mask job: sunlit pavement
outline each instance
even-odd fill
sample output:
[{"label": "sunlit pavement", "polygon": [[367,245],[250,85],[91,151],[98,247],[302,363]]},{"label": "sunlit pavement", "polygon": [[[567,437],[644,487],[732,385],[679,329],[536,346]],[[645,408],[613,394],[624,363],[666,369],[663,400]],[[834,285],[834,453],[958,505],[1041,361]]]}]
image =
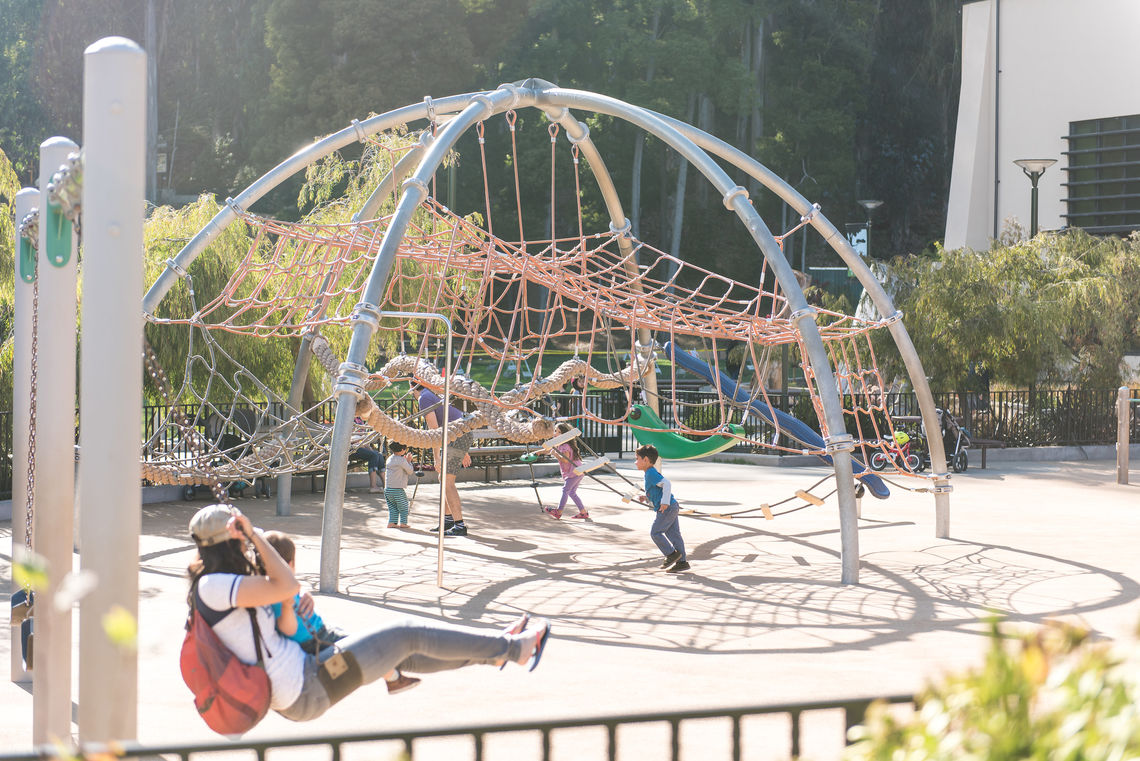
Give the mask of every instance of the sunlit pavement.
[{"label": "sunlit pavement", "polygon": [[[412,506],[412,530],[389,529],[382,495],[359,490],[346,494],[339,594],[316,596],[324,620],[353,631],[399,615],[498,628],[524,610],[553,620],[554,637],[538,670],[477,668],[427,676],[417,689],[389,698],[380,684],[362,688],[312,725],[297,725],[273,714],[246,737],[257,738],[842,698],[913,692],[939,673],[975,664],[986,646],[984,617],[995,611],[1019,627],[1057,618],[1082,622],[1101,637],[1131,642],[1140,614],[1140,552],[1140,484],[1117,486],[1113,463],[1004,463],[953,477],[950,539],[935,539],[933,496],[896,489],[889,500],[862,500],[860,584],[841,586],[837,501],[784,513],[802,500],[778,505],[770,522],[755,507],[778,503],[828,474],[823,468],[772,468],[695,461],[666,464],[682,506],[709,513],[754,512],[729,519],[685,517],[682,524],[692,570],[666,575],[648,535],[651,513],[587,479],[580,489],[594,520],[588,523],[545,516],[526,482],[460,485],[471,536],[446,539],[443,589],[436,587],[436,536],[427,532],[438,498],[437,486],[421,486]],[[144,742],[216,739],[198,718],[177,668],[185,614],[185,569],[194,552],[185,527],[201,500],[144,506],[140,546],[139,739]],[[291,517],[276,517],[274,500],[242,500],[239,504],[260,527],[284,530],[297,536],[299,575],[315,589],[318,583],[322,495],[298,494]],[[31,686],[0,683],[0,738],[7,749],[31,745]],[[4,573],[9,576],[11,524],[1,524]],[[561,483],[551,477],[540,489],[544,503],[557,502]],[[463,758],[458,740],[422,757]],[[579,754],[604,742],[585,733],[570,745]],[[628,456],[617,464],[632,481],[640,477]],[[781,758],[785,753],[768,747],[747,757]],[[620,492],[631,490],[615,476],[603,477]],[[9,642],[4,637],[0,662],[8,663]],[[832,491],[829,480],[814,491]],[[516,747],[513,758],[531,757]]]}]

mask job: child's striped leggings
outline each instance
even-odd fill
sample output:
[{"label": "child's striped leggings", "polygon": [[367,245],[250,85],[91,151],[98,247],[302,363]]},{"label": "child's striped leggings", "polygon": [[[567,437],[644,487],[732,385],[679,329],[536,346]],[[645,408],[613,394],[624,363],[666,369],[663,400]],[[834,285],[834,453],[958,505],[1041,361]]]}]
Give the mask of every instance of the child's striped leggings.
[{"label": "child's striped leggings", "polygon": [[399,524],[403,525],[408,523],[409,508],[409,502],[404,488],[389,488],[385,487],[384,495],[387,502],[389,515],[389,523]]}]

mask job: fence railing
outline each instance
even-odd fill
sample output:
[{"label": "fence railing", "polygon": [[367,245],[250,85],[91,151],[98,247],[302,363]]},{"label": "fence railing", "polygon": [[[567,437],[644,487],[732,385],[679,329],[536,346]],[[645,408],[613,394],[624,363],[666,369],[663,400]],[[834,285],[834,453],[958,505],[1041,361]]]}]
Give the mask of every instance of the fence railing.
[{"label": "fence railing", "polygon": [[[484,761],[487,739],[492,736],[525,732],[540,733],[539,754],[523,756],[550,761],[559,730],[601,728],[605,730],[605,756],[590,756],[615,761],[621,749],[618,729],[622,727],[657,723],[668,726],[668,736],[659,751],[647,746],[644,738],[638,738],[636,753],[624,752],[623,757],[679,760],[681,755],[681,731],[686,722],[714,719],[729,719],[727,753],[722,756],[699,755],[702,761],[716,761],[717,757],[738,761],[745,755],[745,736],[768,755],[773,755],[773,739],[771,735],[754,736],[741,730],[746,717],[775,715],[788,717],[786,757],[798,758],[803,750],[803,715],[824,712],[842,712],[844,734],[836,739],[841,747],[846,741],[846,730],[862,723],[871,703],[913,704],[913,695],[897,695],[877,698],[803,702],[771,705],[536,721],[470,725],[436,729],[307,736],[245,741],[150,745],[123,743],[112,746],[92,745],[80,749],[88,758],[104,752],[115,759],[196,758],[247,750],[263,760],[270,750],[278,748],[328,748],[332,761],[340,761],[347,747],[366,743],[389,742],[402,747],[391,754],[396,759],[401,749],[408,761],[416,760],[417,744],[433,738],[470,738],[472,751],[458,756]],[[0,753],[0,761],[34,761],[59,757],[59,747],[52,746],[40,750]],[[383,758],[370,748],[369,758]]]},{"label": "fence railing", "polygon": [[[1068,389],[1064,390],[998,391],[987,393],[935,393],[935,405],[952,413],[974,438],[1002,440],[1007,446],[1024,447],[1059,445],[1110,445],[1116,443],[1116,389]],[[282,405],[257,406],[248,404],[210,407],[181,406],[186,420],[213,441],[226,434],[240,442],[242,429],[251,430],[250,422],[260,418],[272,422],[287,419]],[[694,429],[712,429],[721,418],[724,401],[713,391],[679,390],[674,397],[660,399],[660,417],[669,426],[683,423]],[[598,452],[632,452],[637,446],[631,428],[586,418],[579,422],[587,446]],[[173,409],[166,405],[146,405],[143,410],[143,441],[157,435],[164,450],[175,456],[188,445],[178,431],[160,426]],[[0,499],[10,498],[12,490],[12,412],[0,411]],[[624,389],[589,394],[585,404],[599,418],[611,420],[622,418],[630,403]],[[810,398],[804,393],[771,394],[772,407],[797,417],[814,428],[816,424]],[[581,413],[582,398],[578,395],[554,394],[539,402],[535,410],[541,414],[569,416]],[[748,438],[794,449],[798,446],[784,437],[776,438],[777,431],[755,414],[742,419]],[[918,403],[913,393],[887,395],[886,406],[894,417],[918,416]],[[336,404],[328,400],[310,413],[317,420],[332,421]],[[392,414],[404,418],[414,412],[414,401],[402,400]],[[1140,442],[1140,414],[1132,414],[1129,439]],[[753,448],[746,443],[729,450],[743,453]],[[1133,390],[1132,399],[1140,399],[1140,390]],[[189,459],[195,454],[188,451],[182,453]]]}]

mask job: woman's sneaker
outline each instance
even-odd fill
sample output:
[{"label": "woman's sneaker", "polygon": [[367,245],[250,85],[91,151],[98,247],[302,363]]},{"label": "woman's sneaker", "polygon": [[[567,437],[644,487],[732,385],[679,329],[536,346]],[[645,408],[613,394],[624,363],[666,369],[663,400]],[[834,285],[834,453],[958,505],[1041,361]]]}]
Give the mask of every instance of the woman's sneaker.
[{"label": "woman's sneaker", "polygon": [[396,694],[412,688],[418,685],[422,679],[407,676],[401,672],[397,672],[397,679],[390,681],[386,681],[387,689],[389,694]]},{"label": "woman's sneaker", "polygon": [[467,536],[468,532],[464,521],[458,521],[445,531],[445,536]]}]

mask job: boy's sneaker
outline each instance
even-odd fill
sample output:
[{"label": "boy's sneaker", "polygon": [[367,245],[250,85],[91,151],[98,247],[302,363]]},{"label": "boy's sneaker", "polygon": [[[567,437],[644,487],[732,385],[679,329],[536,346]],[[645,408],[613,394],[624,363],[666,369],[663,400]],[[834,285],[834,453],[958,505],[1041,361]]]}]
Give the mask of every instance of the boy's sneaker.
[{"label": "boy's sneaker", "polygon": [[674,565],[665,572],[670,573],[678,573],[689,570],[691,567],[689,563],[685,560],[681,560]]},{"label": "boy's sneaker", "polygon": [[668,568],[681,559],[681,551],[674,551],[665,557],[661,565],[661,568]]},{"label": "boy's sneaker", "polygon": [[[452,528],[455,522],[450,516],[445,516],[444,523],[444,531],[446,532]],[[432,532],[438,532],[439,528],[438,523],[428,530]]]},{"label": "boy's sneaker", "polygon": [[445,536],[467,536],[468,532],[465,523],[462,521],[454,523],[450,528],[445,531]]}]

